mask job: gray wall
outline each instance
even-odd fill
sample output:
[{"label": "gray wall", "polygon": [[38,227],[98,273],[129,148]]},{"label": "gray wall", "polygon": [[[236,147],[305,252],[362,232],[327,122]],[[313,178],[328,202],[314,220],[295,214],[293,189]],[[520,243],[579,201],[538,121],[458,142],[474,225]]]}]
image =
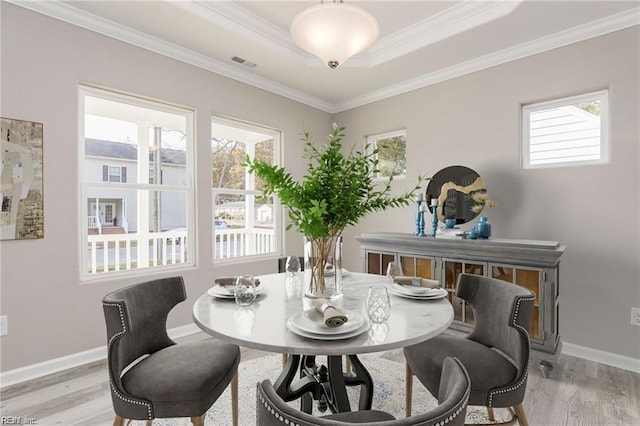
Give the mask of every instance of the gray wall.
[{"label": "gray wall", "polygon": [[[0,243],[1,314],[9,317],[9,335],[1,337],[1,370],[5,371],[106,345],[106,338],[101,299],[106,293],[128,284],[171,273],[150,273],[142,277],[81,283],[79,279],[78,122],[78,82],[87,82],[190,107],[196,109],[197,159],[197,220],[200,226],[197,233],[198,260],[196,268],[174,272],[184,275],[189,299],[172,311],[168,326],[175,327],[192,323],[191,308],[195,299],[209,288],[215,275],[277,272],[276,261],[255,262],[241,266],[212,267],[210,147],[210,114],[219,114],[284,130],[285,162],[299,177],[302,173],[300,133],[305,129],[317,135],[327,134],[331,128],[331,118],[329,114],[270,93],[58,21],[3,2],[1,18],[2,67],[1,82],[1,116],[40,122],[44,123],[45,236],[43,240],[4,241]],[[302,254],[301,238],[291,231],[287,236],[286,246]]]},{"label": "gray wall", "polygon": [[[639,28],[634,28],[565,47],[394,97],[336,115],[335,121],[347,127],[347,134],[354,138],[401,128],[407,128],[409,177],[421,173],[433,174],[445,166],[460,164],[473,168],[482,176],[498,206],[484,211],[493,225],[494,237],[557,240],[569,247],[561,260],[560,283],[560,334],[564,342],[640,359],[640,329],[630,325],[630,307],[640,305],[639,116]],[[611,163],[606,165],[528,170],[520,169],[520,105],[604,88],[610,89],[611,127]],[[369,231],[413,232],[414,228],[414,207],[390,213],[372,215],[347,234],[345,239],[346,267],[352,269],[359,268],[359,248],[352,236]],[[409,187],[409,182],[396,182],[396,188]]]},{"label": "gray wall", "polygon": [[[152,273],[137,279],[112,279],[86,283],[79,282],[78,133],[78,82],[88,82],[192,107],[196,110],[198,208],[197,267],[179,272],[185,277],[189,299],[170,314],[169,328],[191,323],[191,307],[196,297],[208,288],[215,275],[240,273],[240,267],[215,267],[211,264],[210,123],[211,112],[284,130],[284,163],[299,178],[303,173],[301,130],[309,130],[319,142],[328,133],[332,119],[347,127],[348,140],[360,142],[365,135],[407,127],[410,175],[434,172],[447,165],[462,164],[478,170],[500,205],[488,212],[497,237],[559,240],[569,247],[563,259],[561,275],[561,334],[566,342],[637,358],[640,341],[638,329],[629,325],[629,307],[640,306],[639,264],[640,260],[638,116],[638,29],[623,31],[408,93],[334,116],[247,85],[211,73],[2,2],[2,60],[0,116],[44,122],[45,194],[45,240],[0,242],[0,313],[9,316],[9,335],[1,337],[1,372],[106,345],[100,300],[106,293],[129,283],[169,274]],[[520,104],[607,87],[611,90],[613,162],[609,165],[524,171],[519,168],[519,130]],[[404,208],[389,214],[374,214],[346,233],[347,268],[359,270],[359,248],[352,236],[371,230],[413,231],[413,208]],[[242,265],[242,273],[263,273],[275,271],[275,261],[265,261]],[[301,237],[289,231],[285,244],[289,253],[302,254]],[[397,190],[410,186],[409,180],[395,183]]]}]

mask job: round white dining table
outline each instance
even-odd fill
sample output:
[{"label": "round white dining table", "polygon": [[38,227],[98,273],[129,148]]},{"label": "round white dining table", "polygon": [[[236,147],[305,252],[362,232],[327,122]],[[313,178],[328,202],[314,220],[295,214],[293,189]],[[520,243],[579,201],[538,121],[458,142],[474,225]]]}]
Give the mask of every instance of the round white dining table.
[{"label": "round white dining table", "polygon": [[[358,354],[377,352],[400,348],[423,342],[443,332],[453,321],[453,309],[447,298],[424,300],[400,297],[391,293],[391,314],[383,324],[372,324],[360,334],[351,338],[332,340],[303,337],[290,330],[286,323],[289,318],[305,310],[313,308],[302,287],[302,274],[293,279],[283,273],[258,276],[260,292],[253,304],[247,307],[238,306],[233,298],[223,299],[215,298],[206,293],[197,299],[193,307],[193,317],[196,324],[205,332],[219,339],[246,347],[265,351],[289,354],[288,362],[275,385],[277,391],[286,401],[303,397],[302,408],[310,412],[310,396],[305,394],[315,393],[314,399],[323,392],[318,392],[318,375],[330,401],[324,401],[335,412],[351,410],[346,393],[346,386],[361,385],[359,409],[370,409],[373,383],[369,374],[357,358]],[[366,318],[365,303],[369,287],[373,285],[389,285],[385,276],[350,272],[343,276],[343,297],[331,302],[344,311],[358,313]],[[348,355],[354,371],[344,376],[342,369],[342,355]],[[314,364],[315,356],[327,355],[328,369],[319,368]],[[294,383],[297,376],[308,378]]]}]

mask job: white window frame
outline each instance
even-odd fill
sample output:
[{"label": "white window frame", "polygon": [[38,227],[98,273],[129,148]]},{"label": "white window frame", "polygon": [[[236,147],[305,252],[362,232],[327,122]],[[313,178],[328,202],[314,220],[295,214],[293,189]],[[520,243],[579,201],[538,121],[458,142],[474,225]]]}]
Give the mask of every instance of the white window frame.
[{"label": "white window frame", "polygon": [[[405,165],[407,162],[407,150],[406,152],[407,144],[407,133],[406,129],[397,130],[388,132],[372,135],[366,137],[365,145],[367,148],[367,153],[373,152],[377,146],[377,142],[384,139],[402,136],[404,136],[405,140]],[[382,176],[378,173],[373,176],[374,181],[386,181],[388,178],[388,176]],[[405,179],[407,176],[406,171],[402,174],[394,175],[393,178],[394,180],[399,179]]]},{"label": "white window frame", "polygon": [[[274,251],[269,253],[248,255],[233,257],[216,258],[216,232],[213,223],[214,219],[213,216],[211,222],[212,230],[212,262],[217,265],[223,264],[243,263],[249,261],[276,258],[282,256],[283,251],[285,234],[282,207],[279,198],[273,193],[274,207],[273,215],[274,227]],[[211,122],[227,126],[269,135],[273,138],[273,158],[274,164],[283,165],[282,150],[282,146],[284,139],[283,132],[279,130],[263,125],[250,123],[244,121],[216,115],[211,115]],[[255,197],[261,196],[261,191],[248,189],[242,190],[212,187],[212,214],[215,209],[216,202],[218,194],[234,194],[245,195],[254,199],[255,206]],[[245,174],[246,186],[255,186],[255,174]],[[253,215],[253,211],[247,214]],[[211,134],[211,139],[215,136]]]},{"label": "white window frame", "polygon": [[[171,104],[161,101],[92,86],[80,84],[78,94],[78,163],[79,189],[78,210],[80,214],[80,243],[78,257],[80,261],[80,281],[93,281],[117,278],[125,276],[146,276],[151,273],[180,269],[193,268],[197,263],[195,222],[195,214],[197,210],[195,190],[195,110],[189,107]],[[145,191],[147,195],[151,191],[176,191],[185,192],[186,198],[186,219],[187,235],[186,239],[187,261],[182,263],[169,264],[165,265],[160,264],[148,267],[124,270],[116,266],[116,270],[97,273],[89,273],[86,267],[88,260],[88,231],[85,219],[88,215],[87,201],[90,188],[122,189],[134,191],[139,190]],[[139,170],[135,179],[127,179],[127,183],[96,181],[85,181],[85,131],[84,127],[85,117],[85,96],[95,97],[107,100],[184,116],[186,120],[186,168],[188,172],[185,185],[148,184],[148,171],[136,166]],[[145,238],[147,232],[139,229],[140,238]]]},{"label": "white window frame", "polygon": [[[534,169],[573,166],[579,166],[609,163],[610,159],[609,124],[609,104],[608,100],[609,94],[607,89],[603,90],[536,103],[523,105],[521,109],[522,113],[521,124],[521,167],[524,169]],[[565,161],[559,160],[554,162],[541,164],[531,164],[531,154],[530,121],[531,113],[554,108],[573,105],[583,103],[593,102],[594,101],[600,101],[600,142],[599,159],[595,159],[574,161]]]}]

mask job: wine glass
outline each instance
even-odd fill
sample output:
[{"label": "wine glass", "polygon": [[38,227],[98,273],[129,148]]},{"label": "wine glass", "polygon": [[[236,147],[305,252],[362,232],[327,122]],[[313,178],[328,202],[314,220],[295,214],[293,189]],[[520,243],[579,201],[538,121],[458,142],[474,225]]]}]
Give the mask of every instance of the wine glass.
[{"label": "wine glass", "polygon": [[395,278],[395,277],[404,275],[403,274],[402,265],[398,262],[393,261],[388,263],[387,270],[387,278],[389,282],[389,283],[393,283]]},{"label": "wine glass", "polygon": [[391,305],[389,295],[386,287],[381,285],[377,285],[369,287],[366,303],[366,312],[370,320],[374,323],[381,323],[386,321],[390,315]]},{"label": "wine glass", "polygon": [[249,306],[253,303],[256,298],[256,294],[255,283],[253,276],[247,275],[243,275],[241,276],[237,276],[235,284],[234,293],[235,302],[241,306]]}]

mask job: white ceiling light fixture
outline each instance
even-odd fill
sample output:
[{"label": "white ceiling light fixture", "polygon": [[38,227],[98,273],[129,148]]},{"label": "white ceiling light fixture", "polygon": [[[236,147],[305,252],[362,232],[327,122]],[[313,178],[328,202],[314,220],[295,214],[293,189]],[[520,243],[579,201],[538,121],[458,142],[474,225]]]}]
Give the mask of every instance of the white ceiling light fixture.
[{"label": "white ceiling light fixture", "polygon": [[299,13],[293,20],[290,27],[290,32],[295,43],[305,50],[317,56],[331,68],[334,69],[352,56],[370,47],[378,37],[379,27],[375,18],[369,13],[361,8],[334,0],[334,3],[323,3],[306,9]]}]

